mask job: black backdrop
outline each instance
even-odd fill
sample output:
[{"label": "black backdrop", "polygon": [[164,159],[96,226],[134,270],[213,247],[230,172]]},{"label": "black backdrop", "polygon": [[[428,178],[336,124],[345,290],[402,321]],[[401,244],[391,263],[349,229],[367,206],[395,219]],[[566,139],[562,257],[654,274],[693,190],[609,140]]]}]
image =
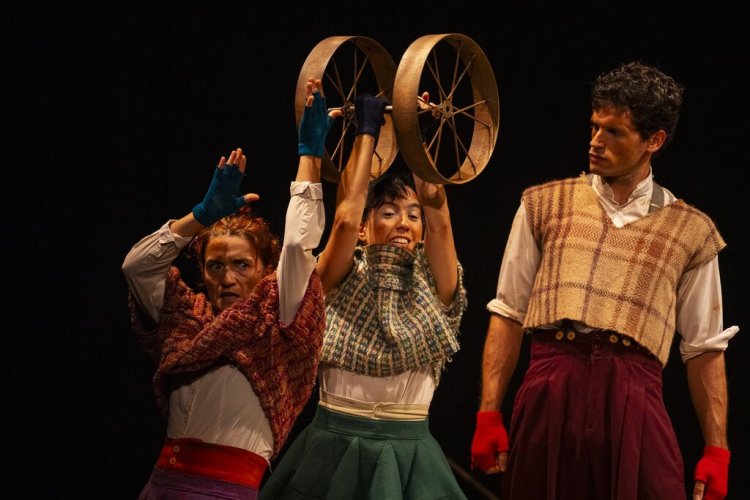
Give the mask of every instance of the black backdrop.
[{"label": "black backdrop", "polygon": [[[148,477],[165,430],[154,408],[150,386],[152,367],[129,332],[125,285],[119,267],[129,246],[169,218],[183,215],[203,194],[217,157],[240,145],[246,150],[250,169],[243,188],[263,195],[256,207],[281,232],[289,182],[297,164],[293,96],[300,67],[315,43],[330,35],[364,35],[378,40],[397,62],[410,43],[424,34],[456,32],[470,36],[483,48],[493,67],[501,94],[501,124],[498,144],[488,168],[470,184],[448,187],[460,259],[465,263],[469,305],[462,326],[462,351],[455,356],[436,394],[430,415],[433,433],[460,470],[468,470],[470,444],[478,395],[481,351],[488,315],[484,307],[493,294],[505,239],[523,187],[534,183],[576,174],[587,167],[588,93],[595,74],[635,58],[658,66],[687,86],[685,105],[675,141],[655,163],[656,180],[712,216],[729,245],[720,257],[726,325],[747,326],[747,267],[741,256],[749,244],[744,179],[747,143],[747,7],[689,7],[681,3],[548,1],[465,2],[352,2],[213,2],[174,4],[147,2],[72,4],[41,2],[3,8],[3,85],[5,234],[3,248],[6,291],[2,347],[3,441],[3,489],[24,498],[135,498]],[[729,498],[744,498],[748,491],[748,379],[740,369],[750,345],[741,331],[726,353],[731,404],[729,433],[733,452]],[[686,389],[684,368],[675,352],[665,371],[665,395],[690,475],[703,445]],[[470,472],[468,480],[458,475],[470,498],[484,498],[470,483],[475,482],[498,494],[498,478]],[[293,432],[297,432],[311,417],[312,400]],[[326,185],[329,220],[333,190]]]}]

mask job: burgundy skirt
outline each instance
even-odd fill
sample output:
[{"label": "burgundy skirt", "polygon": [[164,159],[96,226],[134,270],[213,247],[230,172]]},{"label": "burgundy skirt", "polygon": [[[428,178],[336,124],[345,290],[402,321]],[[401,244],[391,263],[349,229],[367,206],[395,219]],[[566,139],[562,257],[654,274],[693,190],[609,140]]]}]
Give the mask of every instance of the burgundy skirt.
[{"label": "burgundy skirt", "polygon": [[606,331],[588,334],[536,331],[532,337],[530,365],[515,400],[511,422],[509,464],[503,479],[503,500],[514,499],[618,499],[684,499],[686,495],[681,454],[662,397],[662,367],[658,360],[630,339]]}]

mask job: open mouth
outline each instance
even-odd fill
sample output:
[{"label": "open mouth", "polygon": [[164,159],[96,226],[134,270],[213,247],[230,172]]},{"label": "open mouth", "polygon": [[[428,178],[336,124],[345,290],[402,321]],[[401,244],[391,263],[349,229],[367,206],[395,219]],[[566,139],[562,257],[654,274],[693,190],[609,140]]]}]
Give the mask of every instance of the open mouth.
[{"label": "open mouth", "polygon": [[408,247],[409,243],[409,239],[402,237],[397,237],[390,240],[390,243],[395,246],[402,247]]}]

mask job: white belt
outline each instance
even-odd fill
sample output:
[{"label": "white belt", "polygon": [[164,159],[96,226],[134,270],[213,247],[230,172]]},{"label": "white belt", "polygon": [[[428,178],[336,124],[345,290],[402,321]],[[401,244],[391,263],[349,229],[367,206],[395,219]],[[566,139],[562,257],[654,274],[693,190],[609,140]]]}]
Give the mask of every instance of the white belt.
[{"label": "white belt", "polygon": [[336,395],[321,390],[319,406],[337,412],[365,418],[389,420],[424,420],[428,417],[429,404],[417,404],[382,402],[367,402]]}]

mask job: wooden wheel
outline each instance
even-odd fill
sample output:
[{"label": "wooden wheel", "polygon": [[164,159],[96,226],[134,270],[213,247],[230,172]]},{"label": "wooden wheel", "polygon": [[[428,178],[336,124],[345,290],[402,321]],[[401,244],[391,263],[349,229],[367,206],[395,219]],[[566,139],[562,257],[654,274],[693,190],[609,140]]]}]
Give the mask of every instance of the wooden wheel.
[{"label": "wooden wheel", "polygon": [[[484,169],[494,149],[499,129],[499,98],[494,74],[487,58],[479,46],[470,38],[461,34],[439,34],[424,36],[413,42],[408,48],[400,62],[395,77],[392,115],[400,150],[406,164],[421,178],[430,182],[444,184],[460,184],[472,180]],[[414,99],[424,91],[430,92],[430,102],[417,106]]]},{"label": "wooden wheel", "polygon": [[[356,130],[356,118],[353,105],[357,95],[363,93],[382,95],[391,100],[396,66],[387,51],[374,40],[359,36],[333,36],[320,41],[309,54],[300,72],[296,89],[295,102],[296,122],[298,128],[303,114],[306,94],[305,88],[308,78],[321,78],[328,108],[341,108],[344,116],[336,121],[328,135],[322,164],[321,175],[330,182],[338,182],[351,152]],[[391,115],[386,116],[373,157],[372,176],[377,177],[388,169],[398,152],[398,148]]]}]

